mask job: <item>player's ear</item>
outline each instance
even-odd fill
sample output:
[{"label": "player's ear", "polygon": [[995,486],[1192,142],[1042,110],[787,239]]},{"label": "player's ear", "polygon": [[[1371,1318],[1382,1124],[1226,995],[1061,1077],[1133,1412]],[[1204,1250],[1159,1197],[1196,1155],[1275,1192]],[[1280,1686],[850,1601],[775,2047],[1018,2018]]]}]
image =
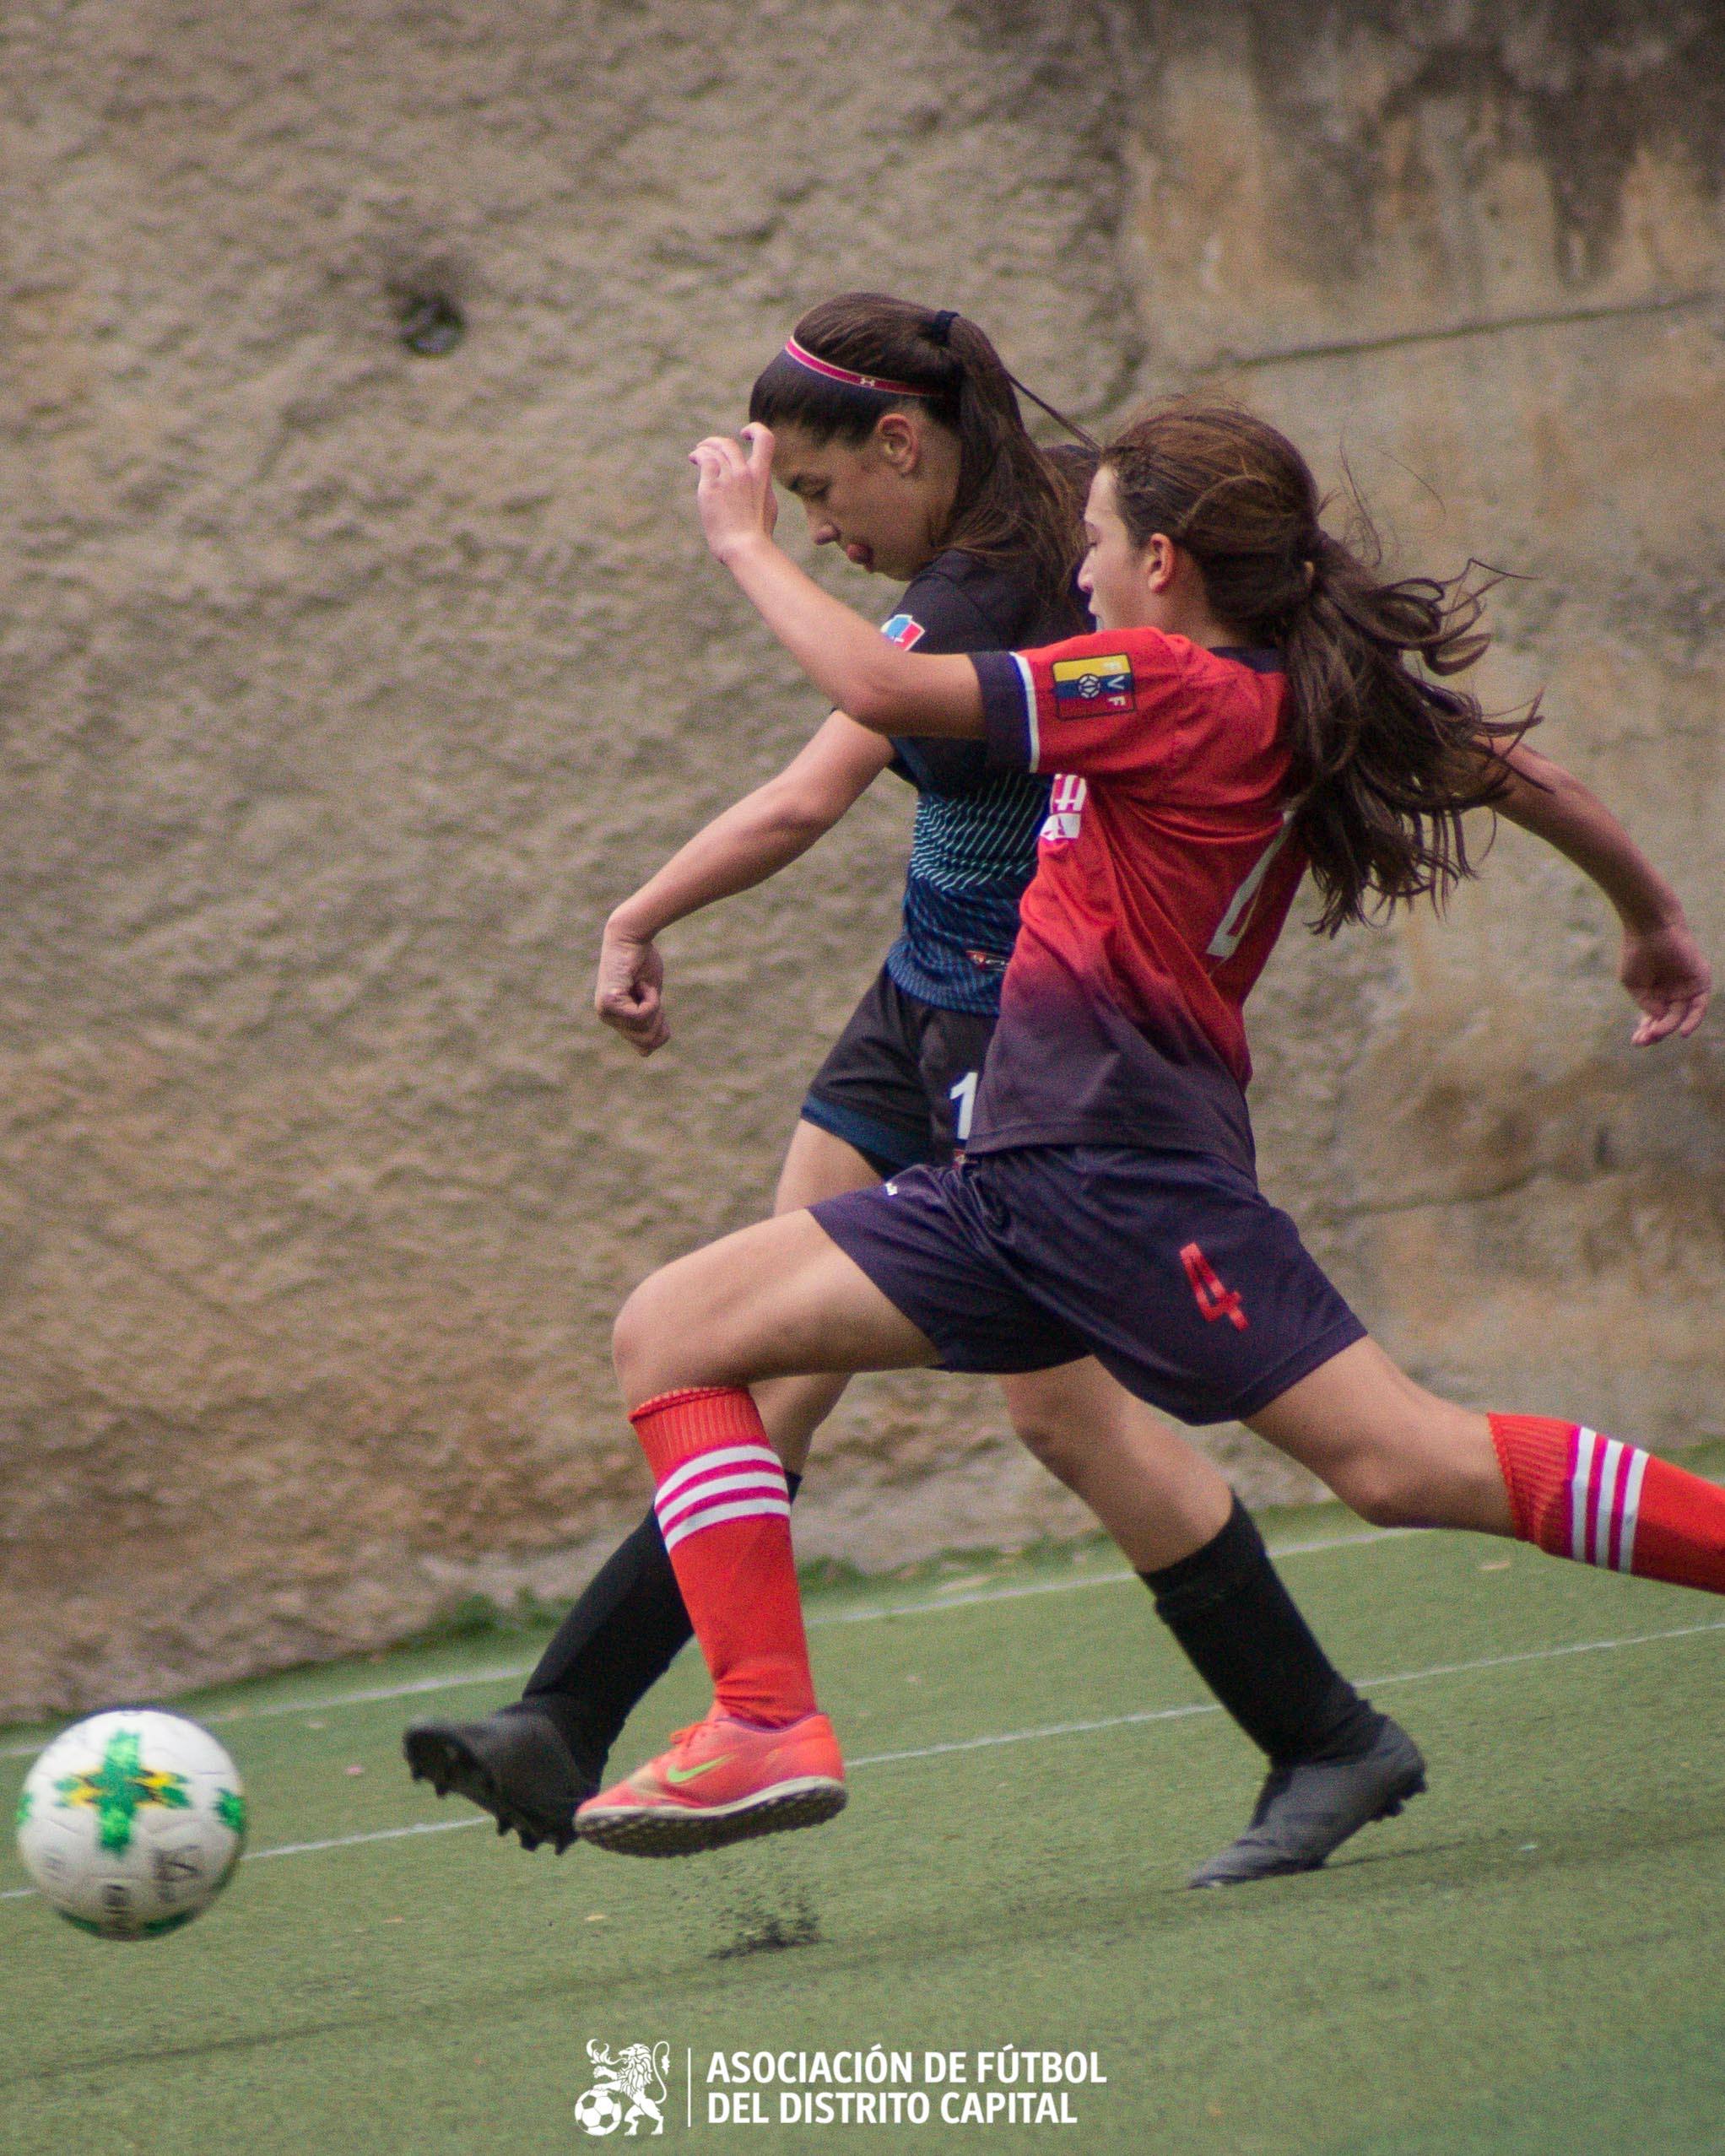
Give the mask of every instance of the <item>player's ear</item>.
[{"label": "player's ear", "polygon": [[1141,553],[1140,568],[1149,590],[1159,593],[1167,590],[1178,573],[1179,556],[1176,544],[1163,532],[1151,534]]},{"label": "player's ear", "polygon": [[875,445],[886,462],[904,476],[914,471],[921,460],[922,443],[915,423],[905,413],[895,411],[884,413],[877,423],[874,431]]}]

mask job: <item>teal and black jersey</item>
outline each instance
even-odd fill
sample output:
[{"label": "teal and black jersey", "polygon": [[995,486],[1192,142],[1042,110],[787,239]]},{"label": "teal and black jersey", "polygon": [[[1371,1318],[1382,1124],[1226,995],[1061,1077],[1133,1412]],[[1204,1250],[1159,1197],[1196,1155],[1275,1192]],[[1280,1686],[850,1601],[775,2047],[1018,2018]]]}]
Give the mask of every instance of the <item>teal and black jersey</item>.
[{"label": "teal and black jersey", "polygon": [[[983,742],[944,738],[895,739],[893,769],[920,793],[904,900],[902,932],[886,957],[887,971],[905,993],[936,1008],[992,1016],[998,1011],[1001,980],[1017,935],[1019,901],[1035,870],[1038,835],[1047,812],[1048,779],[989,767]],[[938,555],[911,583],[883,632],[902,646],[935,655],[1027,648],[1072,633],[1071,615],[1053,618],[1022,581],[960,550]]]}]

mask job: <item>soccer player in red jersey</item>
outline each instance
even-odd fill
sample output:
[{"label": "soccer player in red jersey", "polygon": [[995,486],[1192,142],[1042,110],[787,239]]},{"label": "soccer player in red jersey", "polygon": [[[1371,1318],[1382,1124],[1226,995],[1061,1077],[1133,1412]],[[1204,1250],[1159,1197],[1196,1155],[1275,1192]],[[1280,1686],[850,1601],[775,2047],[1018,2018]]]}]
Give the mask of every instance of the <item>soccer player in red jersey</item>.
[{"label": "soccer player in red jersey", "polygon": [[[889,767],[919,795],[899,939],[808,1089],[776,1197],[776,1212],[796,1211],[919,1164],[946,1164],[963,1143],[1051,797],[1047,777],[992,767],[982,740],[887,738],[835,711],[788,769],[716,819],[611,915],[601,955],[596,1008],[644,1056],[668,1037],[657,934],[672,921],[765,878],[803,851]],[[1098,454],[1093,444],[1043,452],[1025,429],[1013,379],[982,329],[956,313],[860,292],[812,307],[754,385],[749,412],[776,430],[776,484],[803,503],[814,543],[837,545],[857,568],[910,581],[882,631],[900,649],[950,654],[1046,646],[1090,626],[1073,580],[1080,548],[1080,505]],[[1414,1794],[1423,1767],[1407,1733],[1364,1701],[1328,1661],[1276,1572],[1256,1526],[1216,1469],[1087,1357],[1002,1377],[1006,1407],[1024,1441],[1092,1508],[1152,1592],[1157,1613],[1239,1727],[1267,1755],[1276,1802],[1198,1876],[1238,1881],[1318,1862],[1359,1827]],[[576,1806],[601,1788],[608,1753],[628,1716],[691,1634],[659,1515],[651,1506],[563,1618],[518,1700],[481,1718],[423,1717],[405,1732],[404,1752],[415,1775],[480,1805],[529,1848],[571,1840]],[[843,1391],[844,1376],[785,1377],[754,1388],[764,1429],[793,1499],[815,1430]]]},{"label": "soccer player in red jersey", "polygon": [[[830,1817],[845,1802],[842,1760],[813,1693],[776,1469],[747,1386],[781,1373],[925,1365],[998,1370],[1050,1367],[1090,1353],[1137,1395],[1191,1422],[1237,1416],[1308,1466],[1367,1519],[1520,1536],[1557,1555],[1725,1591],[1725,1492],[1635,1447],[1566,1420],[1475,1413],[1425,1392],[1375,1345],[1254,1179],[1242,1007],[1309,866],[1328,927],[1447,889],[1468,871],[1465,813],[1542,782],[1543,762],[1445,680],[1483,649],[1478,597],[1425,580],[1387,583],[1322,527],[1312,476],[1284,436],[1233,408],[1184,405],[1149,415],[1111,446],[1090,491],[1082,582],[1100,630],[1041,651],[944,657],[897,650],[802,575],[771,543],[771,435],[708,440],[695,453],[709,543],[811,678],[864,727],[984,740],[999,765],[1060,775],[960,1168],[922,1169],[735,1235],[658,1272],[629,1300],[615,1332],[617,1369],[658,1489],[659,1519],[716,1684],[714,1710],[668,1753],[581,1808],[578,1830],[600,1846],[669,1855]],[[1625,977],[1643,1005],[1637,1043],[1694,1031],[1707,1001],[1708,971],[1678,905],[1598,805],[1573,820],[1565,846],[1625,911]]]}]

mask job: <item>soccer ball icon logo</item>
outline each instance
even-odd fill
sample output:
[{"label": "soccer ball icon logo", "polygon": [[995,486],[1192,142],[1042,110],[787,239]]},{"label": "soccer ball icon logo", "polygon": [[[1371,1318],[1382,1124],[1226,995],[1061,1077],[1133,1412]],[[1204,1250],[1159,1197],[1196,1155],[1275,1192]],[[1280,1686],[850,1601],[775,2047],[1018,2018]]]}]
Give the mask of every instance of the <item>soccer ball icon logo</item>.
[{"label": "soccer ball icon logo", "polygon": [[590,2137],[601,2137],[609,2135],[621,2124],[624,2114],[621,2103],[609,2088],[592,2088],[586,2091],[574,2105],[575,2120]]}]

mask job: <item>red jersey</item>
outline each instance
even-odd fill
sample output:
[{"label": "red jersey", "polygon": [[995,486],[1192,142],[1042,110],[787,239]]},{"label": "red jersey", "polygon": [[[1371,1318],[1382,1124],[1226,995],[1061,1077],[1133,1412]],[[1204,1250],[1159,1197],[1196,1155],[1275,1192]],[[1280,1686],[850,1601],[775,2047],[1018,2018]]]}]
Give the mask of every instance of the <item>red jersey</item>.
[{"label": "red jersey", "polygon": [[1001,1018],[979,1089],[967,1150],[980,1153],[1041,1144],[1118,1143],[1219,1154],[1252,1170],[1252,1143],[1243,1093],[1251,1073],[1241,1008],[1280,932],[1306,864],[1290,801],[1285,677],[1274,651],[1214,651],[1149,628],[1104,631],[1030,652],[975,654],[992,761],[1054,777],[1035,877],[1021,900],[1019,938],[1003,982]]}]

